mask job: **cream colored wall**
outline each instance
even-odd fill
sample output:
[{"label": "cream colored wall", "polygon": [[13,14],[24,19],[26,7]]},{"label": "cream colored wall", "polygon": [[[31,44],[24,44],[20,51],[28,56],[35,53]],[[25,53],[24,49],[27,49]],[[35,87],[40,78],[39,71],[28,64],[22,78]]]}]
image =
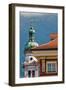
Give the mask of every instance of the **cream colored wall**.
[{"label": "cream colored wall", "polygon": [[42,51],[44,50],[40,51],[32,51],[32,53],[29,53],[29,52],[25,55],[29,55],[38,56],[57,56],[58,52],[57,50],[50,50],[52,51],[48,50]]},{"label": "cream colored wall", "polygon": [[40,57],[40,55],[45,56],[53,56],[58,54],[57,50],[49,50],[45,51],[47,50],[43,51],[44,50],[40,51],[33,51],[31,52],[35,55],[39,55]]}]

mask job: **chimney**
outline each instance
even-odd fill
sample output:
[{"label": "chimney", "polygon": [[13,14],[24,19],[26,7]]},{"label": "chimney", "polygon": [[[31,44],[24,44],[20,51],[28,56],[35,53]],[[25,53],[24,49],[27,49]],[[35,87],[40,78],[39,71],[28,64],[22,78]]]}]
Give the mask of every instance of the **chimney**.
[{"label": "chimney", "polygon": [[57,38],[58,36],[58,34],[56,33],[51,33],[50,35],[50,39],[53,40]]}]

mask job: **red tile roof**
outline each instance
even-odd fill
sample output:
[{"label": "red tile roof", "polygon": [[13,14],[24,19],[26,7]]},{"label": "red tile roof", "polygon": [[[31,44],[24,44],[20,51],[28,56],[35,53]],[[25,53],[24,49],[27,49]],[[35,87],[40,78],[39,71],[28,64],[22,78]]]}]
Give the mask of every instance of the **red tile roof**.
[{"label": "red tile roof", "polygon": [[50,34],[51,41],[50,41],[47,43],[37,46],[39,47],[32,48],[35,49],[39,49],[37,50],[42,49],[54,49],[58,47],[58,41],[57,34]]}]

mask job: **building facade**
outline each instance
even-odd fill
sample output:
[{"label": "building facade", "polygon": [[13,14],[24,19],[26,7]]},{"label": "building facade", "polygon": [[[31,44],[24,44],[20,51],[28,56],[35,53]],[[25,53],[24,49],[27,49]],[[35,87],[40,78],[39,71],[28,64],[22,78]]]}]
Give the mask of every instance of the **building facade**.
[{"label": "building facade", "polygon": [[26,61],[24,62],[25,68],[25,77],[38,77],[39,75],[39,65],[38,61],[35,57],[31,55],[27,55],[26,57]]},{"label": "building facade", "polygon": [[40,45],[36,42],[35,43],[35,38],[34,33],[35,35],[35,30],[32,28],[30,28],[29,33],[29,40],[27,44],[26,43],[25,54],[25,60],[24,64],[25,72],[25,77],[33,77],[48,76],[57,75],[58,73],[58,41],[57,43],[58,39],[57,41],[58,38],[57,33],[54,33],[50,34],[50,38],[51,40],[47,43]]}]

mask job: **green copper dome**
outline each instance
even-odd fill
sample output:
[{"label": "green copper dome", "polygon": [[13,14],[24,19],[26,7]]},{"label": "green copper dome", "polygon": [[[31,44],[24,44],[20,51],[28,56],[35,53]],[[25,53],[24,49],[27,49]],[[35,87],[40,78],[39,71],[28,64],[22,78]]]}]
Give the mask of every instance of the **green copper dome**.
[{"label": "green copper dome", "polygon": [[37,41],[36,43],[35,40],[35,31],[32,26],[29,30],[29,39],[27,44],[26,45],[26,49],[30,49],[34,47],[37,47],[38,45]]},{"label": "green copper dome", "polygon": [[27,47],[26,45],[26,49],[30,49],[34,47],[37,47],[38,45],[38,43],[34,42],[28,42]]}]

